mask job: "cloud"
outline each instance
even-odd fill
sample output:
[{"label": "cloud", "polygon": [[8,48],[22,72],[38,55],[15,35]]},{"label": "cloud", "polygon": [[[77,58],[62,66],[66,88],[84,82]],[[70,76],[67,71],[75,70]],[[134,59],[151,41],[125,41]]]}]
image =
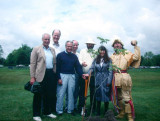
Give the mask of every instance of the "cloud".
[{"label": "cloud", "polygon": [[88,37],[93,38],[97,44],[95,48],[98,48],[99,44],[98,36],[112,40],[105,46],[108,48],[110,54],[114,52],[111,46],[113,39],[117,37],[122,40],[124,44],[126,49],[133,51],[133,47],[130,45],[130,41],[134,39],[138,40],[138,44],[141,48],[143,54],[146,52],[151,51],[155,54],[159,54],[160,50],[159,46],[160,42],[160,13],[159,15],[160,7],[160,2],[157,0],[148,1],[142,0],[141,1],[135,0],[122,0],[124,1],[116,0],[93,0],[92,2],[89,0],[66,0],[68,1],[60,0],[48,0],[44,1],[34,0],[25,0],[21,1],[17,0],[12,1],[8,0],[0,1],[0,28],[1,26],[0,35],[0,45],[2,45],[5,54],[4,57],[8,57],[6,56],[15,49],[19,48],[22,44],[26,44],[32,47],[36,46],[41,44],[41,35],[46,32],[51,34],[54,29],[60,29],[62,33],[60,44],[64,46],[65,41],[74,39],[78,40],[80,44],[79,49],[84,48],[86,44],[84,44]]}]

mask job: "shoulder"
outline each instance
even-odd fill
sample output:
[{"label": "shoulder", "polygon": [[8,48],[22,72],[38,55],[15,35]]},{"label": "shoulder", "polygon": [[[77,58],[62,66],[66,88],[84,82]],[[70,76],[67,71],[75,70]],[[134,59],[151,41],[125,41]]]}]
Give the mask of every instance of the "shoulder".
[{"label": "shoulder", "polygon": [[114,52],[110,57],[111,60],[115,55]]},{"label": "shoulder", "polygon": [[42,48],[42,45],[38,46],[33,47],[33,50],[31,51],[37,51]]},{"label": "shoulder", "polygon": [[52,51],[56,51],[55,50],[53,47],[49,46],[49,47]]},{"label": "shoulder", "polygon": [[86,47],[84,50],[83,48],[80,52],[80,53],[85,52],[87,51]]},{"label": "shoulder", "polygon": [[133,53],[131,51],[127,50],[125,52],[126,55],[132,55]]},{"label": "shoulder", "polygon": [[64,57],[65,52],[63,51],[57,54],[57,58],[58,56],[62,56],[63,55]]}]

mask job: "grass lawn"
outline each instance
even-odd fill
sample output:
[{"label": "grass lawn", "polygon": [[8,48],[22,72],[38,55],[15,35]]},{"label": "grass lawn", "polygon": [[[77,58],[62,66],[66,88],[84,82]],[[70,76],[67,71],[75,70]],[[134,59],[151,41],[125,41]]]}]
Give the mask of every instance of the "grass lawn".
[{"label": "grass lawn", "polygon": [[[32,120],[32,104],[33,94],[29,92],[24,90],[24,84],[30,79],[29,74],[29,69],[16,69],[0,68],[0,103],[1,101],[0,108],[0,120]],[[132,94],[135,110],[136,121],[160,121],[160,113],[159,115],[160,107],[160,69],[132,69],[128,71],[131,75],[133,83]],[[80,115],[73,116],[66,114],[64,114],[64,115],[53,120],[54,121],[82,121],[82,119]],[[41,119],[47,121],[52,119],[43,116]],[[123,119],[118,120],[120,121],[127,121],[126,117]],[[110,109],[114,109],[111,103],[110,102]],[[87,107],[89,107],[89,98],[87,101]],[[103,106],[102,109],[103,111]]]}]

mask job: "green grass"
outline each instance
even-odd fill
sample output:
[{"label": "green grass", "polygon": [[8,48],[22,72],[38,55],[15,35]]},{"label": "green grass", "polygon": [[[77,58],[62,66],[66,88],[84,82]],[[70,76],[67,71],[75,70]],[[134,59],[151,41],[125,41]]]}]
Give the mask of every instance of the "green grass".
[{"label": "green grass", "polygon": [[[24,90],[24,84],[30,79],[29,74],[29,69],[16,69],[0,68],[0,103],[1,101],[0,108],[0,120],[32,120],[32,104],[33,94],[29,92]],[[159,121],[160,119],[160,113],[159,115],[160,107],[160,69],[132,69],[128,71],[131,75],[133,83],[132,94],[135,110],[136,121]],[[64,115],[53,120],[54,121],[81,121],[82,117],[79,115],[73,116],[66,114],[64,114]],[[48,118],[43,116],[42,119],[46,121],[50,120],[52,120]],[[118,120],[120,121],[127,121],[126,117],[123,119]],[[111,103],[110,102],[110,109],[114,109]],[[87,107],[89,107],[89,98],[87,101]],[[104,110],[103,108],[102,106],[102,110]]]}]

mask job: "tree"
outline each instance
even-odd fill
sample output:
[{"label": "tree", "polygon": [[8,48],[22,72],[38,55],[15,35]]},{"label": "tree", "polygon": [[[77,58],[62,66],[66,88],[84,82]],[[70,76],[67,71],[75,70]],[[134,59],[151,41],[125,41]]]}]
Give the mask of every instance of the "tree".
[{"label": "tree", "polygon": [[152,59],[154,55],[150,50],[148,53],[147,51],[144,55],[143,60],[142,64],[143,62],[143,66],[153,66],[154,65]]},{"label": "tree", "polygon": [[3,53],[3,49],[1,45],[0,46],[0,58],[2,58]]},{"label": "tree", "polygon": [[22,47],[18,48],[20,49],[14,50],[7,56],[6,62],[5,60],[5,65],[11,65],[9,66],[22,64],[25,65],[29,65],[30,61],[30,56],[32,49],[26,45],[22,45]]},{"label": "tree", "polygon": [[160,58],[160,54],[156,55],[155,55],[150,51],[151,52],[147,52],[143,55],[145,56],[141,56],[141,66],[160,66],[160,60],[159,62]]}]

